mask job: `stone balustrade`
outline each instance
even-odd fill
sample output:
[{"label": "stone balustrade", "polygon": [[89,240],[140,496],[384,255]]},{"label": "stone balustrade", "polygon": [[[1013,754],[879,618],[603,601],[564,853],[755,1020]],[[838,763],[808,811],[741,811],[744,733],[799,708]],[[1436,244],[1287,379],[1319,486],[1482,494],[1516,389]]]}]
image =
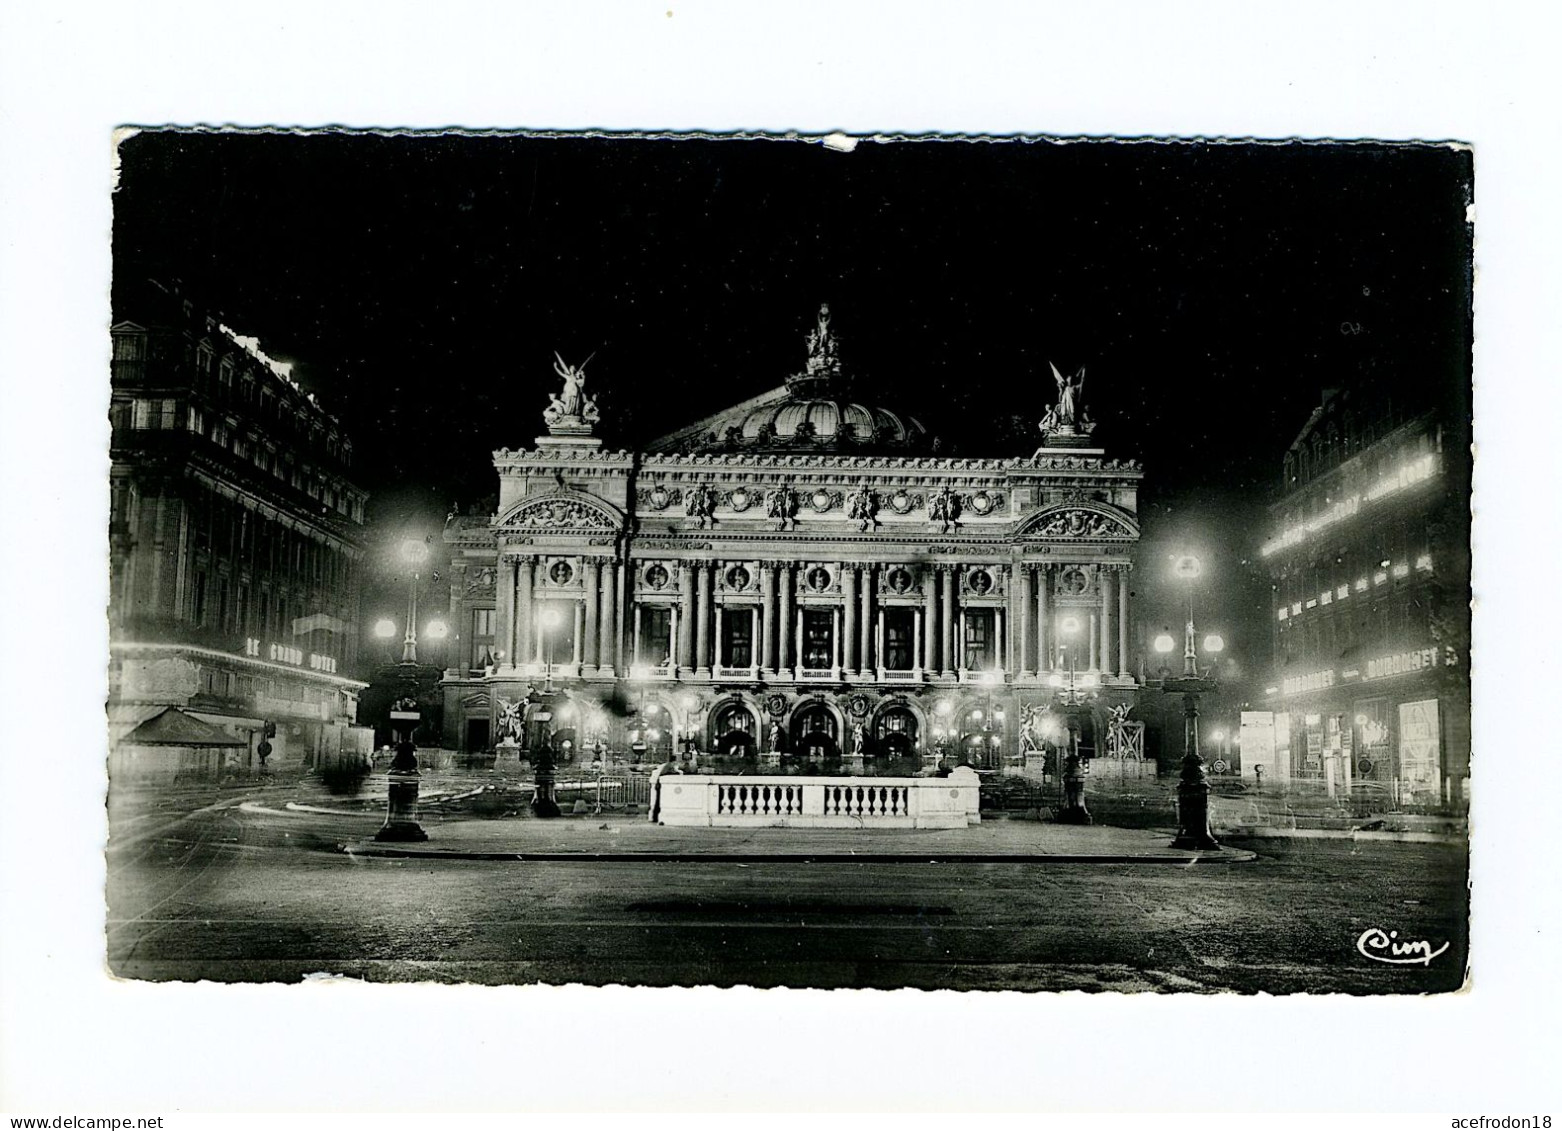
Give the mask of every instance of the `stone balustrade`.
[{"label": "stone balustrade", "polygon": [[947,777],[910,778],[765,776],[688,774],[663,774],[653,784],[652,813],[660,824],[672,826],[840,828],[906,828],[951,829],[979,823],[979,778],[969,767],[959,767]]}]

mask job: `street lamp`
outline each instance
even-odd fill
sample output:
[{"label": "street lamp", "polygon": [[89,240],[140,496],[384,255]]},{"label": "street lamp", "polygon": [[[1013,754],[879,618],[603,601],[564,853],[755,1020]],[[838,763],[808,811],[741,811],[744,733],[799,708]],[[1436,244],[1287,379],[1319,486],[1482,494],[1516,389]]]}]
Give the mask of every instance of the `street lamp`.
[{"label": "street lamp", "polygon": [[[1199,671],[1199,653],[1193,613],[1192,582],[1202,574],[1201,563],[1192,554],[1174,557],[1173,574],[1188,584],[1188,614],[1184,633],[1183,672],[1181,678],[1167,678],[1162,681],[1163,692],[1183,695],[1185,732],[1185,748],[1178,789],[1178,831],[1171,847],[1185,849],[1219,849],[1220,845],[1211,831],[1208,818],[1209,782],[1199,751],[1198,699],[1200,695],[1213,692],[1218,686],[1214,679]],[[1212,658],[1224,650],[1224,639],[1217,634],[1209,634],[1203,639],[1204,651]],[[1168,654],[1174,645],[1169,634],[1164,633],[1155,640],[1156,651]]]},{"label": "street lamp", "polygon": [[421,569],[429,556],[429,547],[424,541],[416,539],[405,539],[401,546],[401,557],[413,568],[409,588],[409,604],[403,648],[402,664],[413,664],[417,663],[417,636],[415,627],[417,619],[417,592]]},{"label": "street lamp", "polygon": [[557,609],[547,608],[541,612],[539,619],[543,632],[545,643],[545,680],[543,693],[550,695],[554,693],[552,678],[553,654],[553,631],[561,622],[561,617]]},{"label": "street lamp", "polygon": [[[1070,615],[1062,618],[1058,625],[1064,642],[1060,644],[1059,668],[1049,680],[1049,685],[1059,690],[1057,704],[1064,718],[1067,731],[1066,750],[1060,780],[1062,802],[1054,820],[1059,823],[1090,825],[1093,820],[1084,802],[1084,778],[1087,771],[1080,753],[1079,738],[1082,718],[1089,713],[1088,696],[1081,693],[1081,685],[1076,668],[1076,645],[1073,640],[1081,627],[1079,617]],[[1085,686],[1094,688],[1095,680],[1087,676]],[[1066,685],[1062,671],[1065,659],[1067,675]]]}]

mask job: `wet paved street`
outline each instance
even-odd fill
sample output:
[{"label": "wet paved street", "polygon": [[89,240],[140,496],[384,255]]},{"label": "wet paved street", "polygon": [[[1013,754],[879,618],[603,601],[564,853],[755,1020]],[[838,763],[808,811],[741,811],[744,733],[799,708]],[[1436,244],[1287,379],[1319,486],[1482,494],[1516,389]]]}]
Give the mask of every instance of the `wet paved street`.
[{"label": "wet paved street", "polygon": [[[1248,843],[1263,855],[1256,862],[1197,866],[701,862],[516,862],[354,858],[336,849],[373,831],[372,815],[243,812],[230,796],[179,821],[165,813],[136,824],[137,834],[110,851],[108,955],[117,974],[142,979],[289,980],[324,971],[375,980],[902,987],[977,989],[1060,989],[1426,992],[1457,987],[1465,951],[1465,852],[1447,845],[1273,840]],[[1356,952],[1356,939],[1372,926],[1451,947],[1428,966],[1375,964]]]}]

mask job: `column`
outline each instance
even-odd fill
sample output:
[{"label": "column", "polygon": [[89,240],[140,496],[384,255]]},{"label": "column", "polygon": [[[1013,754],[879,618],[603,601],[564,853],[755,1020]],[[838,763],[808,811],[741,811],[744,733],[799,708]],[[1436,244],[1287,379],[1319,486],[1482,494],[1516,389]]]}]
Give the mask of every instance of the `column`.
[{"label": "column", "polygon": [[773,674],[776,669],[775,642],[776,632],[776,599],[775,568],[772,562],[763,562],[760,566],[762,609],[758,623],[759,645],[757,652],[759,666],[767,674]]},{"label": "column", "polygon": [[724,652],[724,641],[723,624],[724,606],[720,604],[715,604],[714,611],[715,631],[716,635],[713,665],[717,672],[727,661]]},{"label": "column", "polygon": [[1049,606],[1051,587],[1050,567],[1043,565],[1037,571],[1038,618],[1037,629],[1038,652],[1037,661],[1037,673],[1042,674],[1053,670],[1054,664],[1051,636],[1051,611]]},{"label": "column", "polygon": [[573,604],[573,651],[572,662],[578,675],[583,662],[584,650],[583,646],[584,628],[584,601]]},{"label": "column", "polygon": [[1032,655],[1034,643],[1031,625],[1032,601],[1031,568],[1022,563],[1015,567],[1017,599],[1015,603],[1016,617],[1014,628],[1016,644],[1015,662],[1020,677],[1025,678],[1034,674]]},{"label": "column", "polygon": [[924,579],[925,597],[925,608],[919,622],[922,630],[922,641],[925,646],[923,666],[930,676],[938,674],[939,669],[938,646],[939,635],[938,622],[938,595],[939,575],[935,567],[929,567]]},{"label": "column", "polygon": [[698,567],[697,618],[697,634],[696,675],[707,676],[711,673],[711,640],[710,636],[713,605],[714,581],[714,564],[706,561]]},{"label": "column", "polygon": [[599,599],[601,606],[599,620],[599,674],[614,676],[619,668],[616,643],[618,570],[618,563],[609,561],[601,572]]},{"label": "column", "polygon": [[514,662],[519,665],[531,662],[533,658],[534,646],[535,611],[533,597],[535,578],[536,558],[527,557],[519,560],[516,597]]},{"label": "column", "polygon": [[515,636],[516,618],[516,599],[518,564],[515,558],[501,555],[496,585],[497,601],[497,626],[496,639],[497,647],[504,652],[499,665],[506,668],[512,667],[518,659]]},{"label": "column", "polygon": [[844,644],[842,665],[848,673],[858,671],[857,636],[857,589],[857,566],[846,564],[843,568],[843,596]]},{"label": "column", "polygon": [[[632,660],[632,668],[639,668],[643,662],[641,651],[642,626],[641,607],[637,601],[633,609],[633,637],[631,654]],[[632,670],[631,675],[639,674]]]},{"label": "column", "polygon": [[940,603],[941,623],[941,644],[940,649],[941,671],[944,676],[954,676],[956,666],[954,623],[953,614],[955,603],[955,572],[953,566],[940,566],[940,582],[942,591]]},{"label": "column", "polygon": [[[764,616],[761,605],[750,606],[751,626],[751,639],[758,639],[770,618]],[[758,679],[760,656],[758,649],[751,647],[750,655],[751,677]]]},{"label": "column", "polygon": [[1099,616],[1098,611],[1091,611],[1088,618],[1088,637],[1089,641],[1088,670],[1094,671],[1099,669],[1098,656],[1098,646]]},{"label": "column", "polygon": [[681,582],[680,607],[675,623],[677,630],[677,642],[676,661],[680,669],[690,671],[694,668],[693,638],[694,634],[694,563],[680,562]]},{"label": "column", "polygon": [[793,649],[793,625],[795,614],[793,591],[793,563],[783,562],[778,565],[780,573],[780,611],[777,631],[778,667],[782,672],[789,671],[797,663]]},{"label": "column", "polygon": [[923,649],[923,641],[922,622],[924,610],[913,609],[913,648],[912,652],[913,678],[920,682],[924,668],[923,663],[924,656]]},{"label": "column", "polygon": [[[472,645],[468,623],[465,596],[467,569],[464,561],[453,564],[450,593],[448,649],[446,671],[450,678],[465,678],[472,663],[471,653]],[[259,572],[252,567],[252,576],[257,579],[252,589],[252,600],[258,601],[259,583]],[[255,635],[262,635],[258,630]]]},{"label": "column", "polygon": [[999,607],[994,610],[995,634],[995,647],[994,651],[999,669],[1005,671],[1012,671],[1012,662],[1006,655],[1005,646],[1007,639],[1005,620],[1006,609]]},{"label": "column", "polygon": [[599,614],[601,562],[593,558],[587,558],[584,564],[584,623],[582,656],[586,671],[581,674],[595,674],[598,667]]},{"label": "column", "polygon": [[875,671],[877,660],[878,645],[874,628],[873,600],[875,580],[875,567],[871,564],[863,566],[860,599],[860,647],[861,651],[859,667],[860,671],[866,675]]},{"label": "column", "polygon": [[967,625],[968,617],[966,608],[962,606],[959,613],[957,624],[955,655],[955,670],[959,672],[967,670],[966,643],[968,636]]},{"label": "column", "polygon": [[1118,673],[1121,678],[1129,678],[1128,635],[1128,581],[1129,575],[1126,567],[1119,570],[1117,577],[1118,617],[1117,623],[1118,631]]},{"label": "column", "polygon": [[[626,673],[628,665],[625,660],[625,627],[633,597],[634,571],[631,563],[627,560],[621,564],[615,562],[612,569],[614,590],[616,603],[613,628],[614,636],[614,659],[616,671],[621,674]],[[636,640],[638,640],[638,621],[636,621]]]},{"label": "column", "polygon": [[838,679],[841,671],[841,607],[837,605],[831,607],[832,623],[832,662],[831,666],[832,678]]},{"label": "column", "polygon": [[1115,669],[1112,653],[1114,639],[1113,618],[1115,599],[1114,590],[1117,578],[1115,571],[1105,567],[1102,574],[1101,597],[1101,647],[1100,664],[1103,676],[1109,676]]}]

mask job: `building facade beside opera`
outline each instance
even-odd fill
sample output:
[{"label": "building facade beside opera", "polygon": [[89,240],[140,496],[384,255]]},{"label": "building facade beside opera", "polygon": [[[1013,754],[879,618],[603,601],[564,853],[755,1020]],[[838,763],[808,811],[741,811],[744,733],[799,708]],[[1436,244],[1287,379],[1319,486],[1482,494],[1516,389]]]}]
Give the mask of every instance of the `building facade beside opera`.
[{"label": "building facade beside opera", "polygon": [[[170,286],[120,284],[112,330],[110,514],[110,737],[114,770],[125,773],[202,772],[223,761],[307,764],[371,744],[372,732],[356,727],[357,697],[366,684],[351,677],[356,665],[365,493],[351,482],[352,444],[339,425],[290,379],[289,370]],[[131,749],[121,740],[169,706],[190,713],[238,745]]]},{"label": "building facade beside opera", "polygon": [[[1330,391],[1284,457],[1283,494],[1270,510],[1276,527],[1259,551],[1273,582],[1274,668],[1263,704],[1273,712],[1273,771],[1289,779],[1320,782],[1344,791],[1376,791],[1401,802],[1458,802],[1467,798],[1470,751],[1469,641],[1470,637],[1469,476],[1468,438],[1438,413],[1392,403],[1385,398]],[[1244,760],[1254,757],[1244,737]]]},{"label": "building facade beside opera", "polygon": [[809,338],[806,366],[780,387],[632,451],[608,451],[593,434],[597,414],[579,369],[559,364],[565,388],[545,413],[549,431],[529,448],[494,453],[501,490],[496,514],[453,517],[444,535],[451,554],[452,665],[444,678],[445,746],[474,752],[507,740],[551,744],[565,756],[644,743],[653,758],[702,753],[933,758],[992,767],[1037,746],[1050,730],[1046,710],[1070,684],[1089,689],[1103,736],[1113,707],[1133,700],[1138,687],[1129,661],[1130,572],[1137,537],[1138,466],[1093,449],[1077,383],[1058,376],[1059,398],[1043,423],[1047,444],[1030,459],[935,458],[923,424],[898,410],[854,399],[825,308]]}]

